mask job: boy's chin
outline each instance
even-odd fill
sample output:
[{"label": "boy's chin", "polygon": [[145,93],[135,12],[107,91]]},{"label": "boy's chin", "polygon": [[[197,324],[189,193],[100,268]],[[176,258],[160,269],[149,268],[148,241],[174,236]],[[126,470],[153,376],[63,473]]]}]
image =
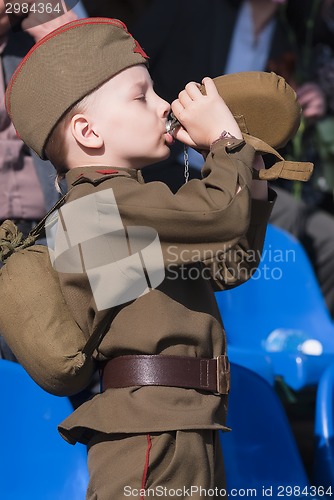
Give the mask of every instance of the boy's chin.
[{"label": "boy's chin", "polygon": [[153,158],[147,159],[146,163],[145,161],[145,166],[141,168],[146,168],[144,167],[149,166],[160,162],[165,160],[169,157],[171,153],[169,149],[170,148],[168,148],[165,154],[160,156],[155,157],[157,158]]}]

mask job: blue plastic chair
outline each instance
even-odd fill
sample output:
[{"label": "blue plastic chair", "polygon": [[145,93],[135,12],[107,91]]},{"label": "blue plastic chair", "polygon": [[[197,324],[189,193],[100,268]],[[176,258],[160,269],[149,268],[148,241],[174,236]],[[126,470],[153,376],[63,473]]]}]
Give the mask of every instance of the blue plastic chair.
[{"label": "blue plastic chair", "polygon": [[[295,390],[299,390],[307,386],[316,385],[325,369],[334,359],[334,325],[332,321],[308,257],[300,243],[288,233],[269,224],[261,262],[252,279],[242,285],[231,290],[216,293],[217,302],[226,328],[229,356],[231,360],[255,371],[271,382],[275,376],[281,376],[289,386]],[[277,329],[287,332],[292,331],[309,339],[314,339],[321,343],[323,350],[321,355],[303,354],[296,347],[277,352],[269,352],[266,348],[266,341],[269,335]]]},{"label": "blue plastic chair", "polygon": [[1,403],[0,420],[1,443],[0,450],[0,498],[6,500],[84,500],[88,481],[86,446],[80,445],[71,446],[62,439],[58,433],[57,426],[61,421],[73,411],[68,399],[54,396],[47,393],[36,384],[19,364],[10,361],[0,360],[0,399]]},{"label": "blue plastic chair", "polygon": [[[302,496],[291,494],[289,487],[298,487],[302,489],[310,486],[291,428],[283,407],[273,387],[264,379],[247,368],[231,363],[231,388],[229,400],[227,424],[233,431],[220,434],[226,474],[227,490],[232,493],[235,498],[244,498],[249,496],[279,498],[290,496]],[[244,493],[248,489],[256,490],[256,494]],[[263,495],[265,489],[268,495]]]},{"label": "blue plastic chair", "polygon": [[315,419],[315,443],[314,466],[314,483],[325,488],[332,487],[332,494],[334,494],[334,404],[334,363],[326,369],[322,376],[317,389]]}]

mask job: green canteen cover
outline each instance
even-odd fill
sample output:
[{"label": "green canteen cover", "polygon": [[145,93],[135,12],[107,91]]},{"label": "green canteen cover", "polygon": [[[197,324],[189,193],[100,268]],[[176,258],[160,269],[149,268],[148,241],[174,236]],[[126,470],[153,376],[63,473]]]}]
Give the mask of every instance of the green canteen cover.
[{"label": "green canteen cover", "polygon": [[47,246],[34,245],[11,255],[0,271],[0,331],[19,362],[33,379],[39,385],[48,392],[60,396],[68,396],[78,393],[87,386],[94,372],[94,362],[91,356],[87,357],[81,352],[88,340],[74,320],[66,304],[62,294],[57,273],[52,267]]},{"label": "green canteen cover", "polygon": [[[284,78],[274,73],[252,71],[254,72],[243,72],[225,75],[214,78],[215,84],[219,93],[224,100],[234,116],[242,132],[262,140],[276,150],[285,146],[289,140],[293,138],[297,131],[300,124],[301,110],[295,91],[286,82]],[[204,86],[200,88],[204,93]]]},{"label": "green canteen cover", "polygon": [[[246,142],[253,146],[255,150],[261,154],[270,154],[276,157],[272,167],[253,172],[253,178],[271,181],[280,178],[299,181],[308,181],[313,171],[313,163],[305,161],[297,161],[285,160],[276,150],[284,147],[297,133],[300,123],[302,110],[294,90],[287,83],[284,78],[274,73],[252,71],[254,72],[243,72],[225,75],[214,78],[215,84],[220,95],[224,100],[235,118]],[[202,84],[201,91],[205,94],[205,88]]]}]

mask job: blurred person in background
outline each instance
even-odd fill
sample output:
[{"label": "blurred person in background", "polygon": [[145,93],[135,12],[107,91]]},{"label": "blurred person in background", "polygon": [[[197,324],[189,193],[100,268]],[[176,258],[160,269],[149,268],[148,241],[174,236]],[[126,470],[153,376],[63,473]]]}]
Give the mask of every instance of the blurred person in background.
[{"label": "blurred person in background", "polygon": [[[25,238],[30,231],[43,217],[59,198],[59,194],[55,187],[55,170],[50,162],[41,160],[35,153],[28,149],[18,136],[5,109],[4,96],[7,85],[16,68],[22,59],[37,41],[58,26],[77,18],[77,14],[71,10],[58,12],[61,2],[48,2],[56,9],[48,14],[41,6],[40,12],[32,12],[26,13],[27,6],[33,2],[14,2],[10,3],[0,0],[0,56],[1,60],[0,83],[0,224],[7,219],[11,219],[22,233]],[[16,361],[14,356],[0,334],[0,358]]]}]

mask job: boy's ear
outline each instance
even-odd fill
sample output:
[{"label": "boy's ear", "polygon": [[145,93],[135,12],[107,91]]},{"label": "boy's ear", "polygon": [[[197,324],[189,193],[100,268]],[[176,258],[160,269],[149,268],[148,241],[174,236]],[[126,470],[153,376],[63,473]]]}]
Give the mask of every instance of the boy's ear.
[{"label": "boy's ear", "polygon": [[71,122],[71,132],[76,141],[82,146],[89,148],[97,149],[101,148],[104,144],[103,138],[99,133],[94,125],[89,119],[88,117],[82,114],[77,114],[72,117]]}]

